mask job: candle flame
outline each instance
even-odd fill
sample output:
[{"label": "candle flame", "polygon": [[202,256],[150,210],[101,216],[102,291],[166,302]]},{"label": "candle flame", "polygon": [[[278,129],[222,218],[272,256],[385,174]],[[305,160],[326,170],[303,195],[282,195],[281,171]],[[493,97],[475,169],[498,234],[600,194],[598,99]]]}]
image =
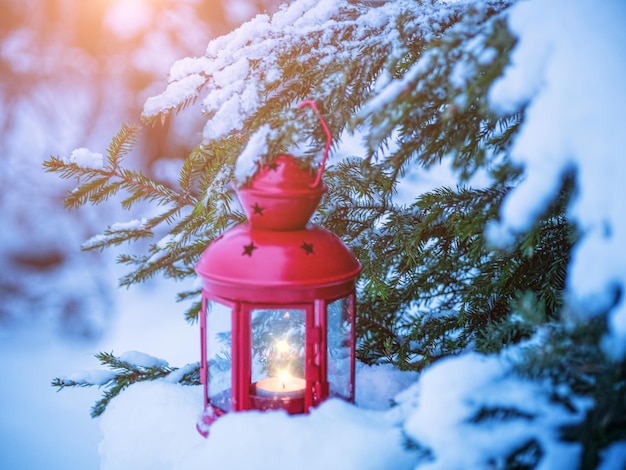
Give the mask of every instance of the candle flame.
[{"label": "candle flame", "polygon": [[282,385],[282,388],[285,389],[286,387],[286,382],[290,379],[290,375],[288,371],[284,370],[283,370],[279,372],[278,377]]}]

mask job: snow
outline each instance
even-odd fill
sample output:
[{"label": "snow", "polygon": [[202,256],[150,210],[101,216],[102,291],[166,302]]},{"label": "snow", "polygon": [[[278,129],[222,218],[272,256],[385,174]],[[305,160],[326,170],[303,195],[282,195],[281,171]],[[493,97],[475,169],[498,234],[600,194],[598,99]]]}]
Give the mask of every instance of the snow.
[{"label": "snow", "polygon": [[215,468],[253,468],[257,469],[292,468],[360,468],[373,470],[382,468],[411,469],[416,456],[402,449],[400,431],[380,412],[366,412],[339,400],[329,400],[308,416],[290,417],[283,412],[259,412],[233,413],[219,419],[211,428],[210,439],[203,439],[193,426],[198,416],[198,405],[202,399],[197,387],[188,387],[160,382],[138,384],[129,389],[115,401],[102,419],[103,439],[100,449],[103,455],[102,470],[129,468],[160,468],[187,469],[204,468],[208,463]]},{"label": "snow", "polygon": [[544,2],[521,2],[512,9],[509,21],[511,29],[520,39],[512,55],[512,62],[503,76],[490,90],[490,104],[495,111],[510,112],[528,103],[525,122],[513,145],[512,154],[515,162],[524,168],[525,180],[507,196],[502,207],[500,224],[489,227],[488,236],[495,245],[508,245],[517,234],[526,231],[556,196],[566,173],[574,171],[576,178],[576,195],[568,211],[582,237],[574,249],[567,280],[570,303],[582,320],[613,308],[609,316],[609,332],[604,342],[605,351],[616,359],[626,354],[626,304],[623,295],[614,307],[617,291],[626,289],[626,256],[616,256],[626,244],[626,221],[621,203],[626,197],[623,181],[626,174],[626,161],[619,156],[624,152],[619,138],[626,126],[623,110],[626,109],[626,63],[623,59],[623,46],[626,42],[626,4],[619,0],[611,0],[600,3],[584,0],[573,3],[563,0],[552,0]]},{"label": "snow", "polygon": [[138,230],[144,229],[147,221],[146,217],[141,219],[135,219],[125,222],[116,222],[109,227],[105,234],[97,234],[84,241],[81,246],[84,249],[90,249],[107,241],[108,240],[117,236],[116,232]]},{"label": "snow", "polygon": [[624,466],[626,462],[626,441],[618,441],[610,446],[607,450],[603,452],[603,456],[602,461],[600,465],[597,470],[614,470]]},{"label": "snow", "polygon": [[84,168],[99,169],[103,167],[104,163],[104,156],[100,153],[96,153],[92,152],[88,149],[83,147],[84,148],[79,148],[72,151],[69,158],[64,159],[64,163],[75,163],[78,167]]},{"label": "snow", "polygon": [[419,375],[417,372],[406,372],[400,371],[390,364],[385,364],[369,366],[361,363],[357,363],[356,382],[356,403],[361,408],[380,411],[389,409],[390,405],[394,402],[397,395],[416,381]]},{"label": "snow", "polygon": [[[168,358],[173,364],[179,365],[197,362],[199,353],[197,326],[188,325],[182,318],[181,306],[173,300],[181,285],[161,281],[126,290],[117,290],[115,302],[116,316],[107,322],[107,335],[97,341],[69,342],[49,331],[49,325],[33,322],[23,329],[0,329],[0,366],[4,383],[0,390],[0,468],[12,469],[81,470],[99,468],[100,456],[97,450],[102,439],[101,418],[93,419],[88,415],[91,408],[103,393],[98,387],[58,390],[49,385],[55,376],[104,384],[109,372],[100,366],[94,355],[99,351],[113,351],[117,356],[124,351],[132,351],[122,356],[134,363],[147,365],[156,363],[146,354],[131,353],[136,349]],[[110,281],[114,286],[120,271],[110,273]],[[83,295],[97,295],[96,291],[84,290]],[[128,438],[136,441],[139,435]],[[197,433],[192,422],[192,432]]]},{"label": "snow", "polygon": [[99,447],[101,458],[101,470],[130,468],[139,469],[159,468],[172,469],[189,451],[191,446],[198,441],[197,432],[194,425],[190,425],[197,410],[197,405],[202,399],[198,390],[158,381],[153,383],[141,383],[133,385],[111,403],[107,411],[101,419],[100,427],[104,437]]},{"label": "snow", "polygon": [[[201,388],[177,385],[174,379],[192,368],[199,355],[198,331],[180,319],[180,306],[171,302],[175,290],[158,283],[139,290],[118,292],[118,316],[109,335],[96,346],[65,348],[41,338],[23,344],[24,333],[0,340],[0,366],[10,387],[2,387],[0,406],[1,465],[8,468],[96,468],[98,459],[95,453],[98,439],[101,469],[154,468],[300,468],[426,469],[485,468],[503,464],[502,459],[533,437],[542,445],[541,469],[575,468],[581,446],[560,441],[555,433],[560,425],[578,422],[589,403],[574,398],[574,413],[551,402],[549,385],[522,380],[512,372],[514,352],[500,357],[468,354],[439,361],[420,376],[385,366],[358,366],[355,405],[330,399],[307,416],[289,416],[281,412],[230,413],[215,423],[207,440],[194,429],[202,406]],[[510,11],[509,24],[519,39],[504,77],[494,85],[489,96],[493,111],[505,113],[526,107],[526,119],[512,149],[515,161],[524,167],[525,179],[506,199],[500,224],[488,228],[492,243],[503,246],[530,226],[554,197],[565,172],[574,171],[578,190],[569,211],[583,235],[574,252],[568,275],[569,301],[582,321],[612,305],[617,289],[626,289],[626,223],[623,214],[625,164],[619,144],[624,125],[626,69],[621,48],[626,42],[624,24],[626,5],[619,0],[605,1],[528,0],[519,3]],[[315,9],[312,1],[297,1],[272,18],[262,14],[236,33],[213,41],[206,51],[212,58],[185,59],[174,64],[167,92],[145,103],[144,114],[165,112],[194,97],[211,76],[219,93],[203,104],[214,116],[209,119],[204,136],[213,138],[241,127],[244,118],[259,106],[255,79],[248,78],[247,59],[264,55],[272,45],[272,31],[319,29],[337,26],[328,20],[341,2],[324,1]],[[88,420],[88,409],[100,392],[96,389],[66,390],[57,395],[48,383],[57,374],[104,384],[107,372],[70,373],[88,364],[94,349],[126,351],[121,358],[141,367],[167,364],[151,354],[168,358],[173,365],[187,364],[167,379],[133,385],[112,401],[102,418]],[[622,298],[609,314],[609,333],[603,342],[608,353],[620,358],[626,349],[626,302]],[[605,450],[600,470],[622,469],[626,460],[626,443],[621,441]],[[264,144],[261,132],[243,153],[239,174],[247,176]],[[383,77],[377,87],[380,98],[369,103],[376,108],[401,90],[401,81]],[[69,160],[83,167],[101,168],[99,155],[84,148],[75,150]],[[520,415],[478,424],[483,409],[519,410]],[[405,437],[429,449],[425,456],[404,446]],[[140,228],[142,221],[112,225],[112,231]],[[464,84],[466,69],[454,69],[458,85]],[[235,52],[250,41],[246,57]],[[384,24],[380,11],[369,20]],[[410,69],[404,77],[409,78],[419,70]],[[486,52],[481,61],[493,60]],[[402,198],[412,189],[404,186]]]},{"label": "snow", "polygon": [[[467,9],[467,5],[475,2],[468,0],[452,5],[427,5],[403,0],[385,3],[382,7],[368,10],[352,19],[349,14],[339,15],[340,12],[355,11],[358,7],[346,0],[299,0],[282,6],[273,16],[260,14],[230,33],[213,40],[208,44],[205,55],[201,57],[181,59],[172,65],[169,76],[169,83],[165,91],[146,100],[143,111],[144,117],[151,118],[167,114],[191,101],[202,97],[202,108],[206,118],[202,136],[204,144],[221,138],[232,132],[241,131],[246,120],[258,110],[275,83],[281,79],[279,61],[287,59],[281,56],[292,44],[306,44],[307,48],[297,59],[301,64],[315,63],[317,67],[336,60],[339,54],[352,56],[366,50],[369,42],[372,47],[380,47],[382,41],[390,47],[390,60],[402,54],[395,44],[397,18],[402,15],[413,16],[411,27],[417,29],[425,40],[430,40],[441,32],[443,24],[453,16]],[[342,40],[342,48],[328,47],[329,39],[348,29],[354,29],[353,40]],[[321,35],[319,44],[314,38]]]},{"label": "snow", "polygon": [[80,389],[79,393],[57,392],[50,384],[53,377],[71,373],[79,368],[92,366],[91,346],[65,345],[51,339],[49,335],[33,334],[33,327],[25,331],[0,332],[0,367],[2,371],[2,386],[0,392],[0,468],[15,469],[79,470],[97,468],[99,460],[97,449],[100,438],[99,423],[89,417],[89,410],[101,391],[94,389]]},{"label": "snow", "polygon": [[125,222],[117,222],[111,225],[110,230],[114,231],[133,230],[139,230],[144,228],[147,221],[145,217],[141,219],[133,219],[129,221]]},{"label": "snow", "polygon": [[[581,445],[559,440],[559,427],[580,422],[589,403],[560,390],[573,399],[574,411],[554,403],[550,385],[522,379],[513,372],[515,351],[498,357],[470,353],[442,360],[425,370],[419,378],[382,367],[358,367],[356,406],[330,399],[307,416],[288,416],[281,412],[235,412],[216,420],[206,441],[197,435],[192,425],[199,417],[201,396],[197,387],[185,387],[164,381],[141,384],[117,398],[103,418],[103,469],[158,467],[194,469],[210,463],[219,468],[401,468],[440,469],[501,467],[509,454],[533,441],[542,447],[539,469],[576,468],[580,457]],[[620,155],[617,136],[624,123],[615,110],[624,109],[622,83],[626,82],[622,62],[613,60],[624,42],[622,5],[616,3],[578,2],[575,7],[563,0],[520,2],[509,14],[511,29],[520,38],[504,76],[493,86],[489,98],[493,110],[504,114],[527,106],[525,121],[513,147],[514,160],[525,168],[525,179],[506,200],[500,224],[489,227],[490,241],[502,246],[530,227],[555,196],[566,172],[575,169],[579,190],[570,211],[584,234],[570,266],[568,289],[590,313],[611,305],[615,285],[625,286],[624,258],[615,255],[625,240],[617,202],[609,192],[619,188],[625,167],[614,156]],[[258,96],[251,91],[259,85],[250,76],[248,58],[271,48],[273,28],[305,30],[331,26],[334,6],[322,1],[316,9],[304,1],[294,3],[272,18],[260,16],[230,35],[213,41],[206,50],[212,60],[184,61],[172,68],[184,79],[183,68],[196,73],[200,63],[216,88],[203,103],[210,116],[203,137],[213,139],[242,128],[244,116],[258,108]],[[398,81],[382,76],[364,114],[374,111],[395,98],[424,69],[429,58],[428,53]],[[250,175],[265,147],[269,128],[263,128],[252,137],[236,168],[238,180]],[[625,316],[618,307],[611,314],[611,333],[606,340],[607,350],[618,358],[626,344]],[[179,99],[170,88],[150,106],[151,112],[162,112]],[[618,443],[606,451],[603,465],[609,468],[623,462],[623,446]],[[456,87],[465,87],[472,70],[459,65],[451,76]],[[493,49],[487,48],[476,58],[481,65],[494,59]],[[402,442],[404,435],[426,452],[411,452]],[[488,413],[513,413],[503,419],[490,419]],[[584,283],[576,273],[587,271]],[[248,56],[236,56],[244,48]],[[370,19],[383,23],[379,15]]]},{"label": "snow", "polygon": [[[265,413],[257,412],[233,413],[219,419],[211,428],[209,440],[200,436],[194,427],[201,410],[202,399],[200,387],[188,387],[162,381],[138,384],[129,389],[113,401],[102,419],[103,440],[99,449],[103,456],[102,469],[141,468],[172,468],[185,469],[202,468],[208,461],[217,468],[337,468],[341,467],[370,469],[391,468],[411,468],[416,456],[403,448],[400,429],[397,425],[395,417],[379,410],[389,408],[390,401],[397,392],[416,378],[414,373],[400,372],[388,366],[362,366],[359,371],[357,385],[360,394],[367,403],[360,403],[359,408],[339,400],[329,400],[307,416],[290,417],[281,411]],[[159,452],[154,452],[155,442],[159,443]]]},{"label": "snow", "polygon": [[[442,470],[458,468],[488,468],[490,461],[504,461],[509,454],[533,439],[538,440],[544,453],[540,469],[576,468],[580,451],[580,445],[560,442],[557,427],[580,421],[582,413],[572,413],[554,403],[550,393],[540,384],[522,379],[512,373],[511,364],[496,356],[487,356],[471,353],[460,357],[441,360],[426,370],[417,383],[397,397],[401,413],[408,415],[404,428],[408,436],[431,450],[433,461],[420,466],[420,470]],[[517,410],[519,416],[507,419],[478,424],[477,417],[483,409]],[[585,406],[581,403],[578,410],[584,410]]]},{"label": "snow", "polygon": [[[282,413],[231,413],[214,423],[208,440],[193,436],[188,424],[198,418],[198,409],[190,404],[200,398],[197,389],[152,382],[118,399],[116,408],[107,412],[103,448],[109,459],[107,469],[136,466],[129,438],[123,435],[126,414],[133,413],[133,423],[153,419],[159,406],[149,400],[168,401],[163,419],[181,426],[180,434],[170,437],[163,428],[154,439],[169,441],[186,434],[184,458],[166,462],[151,460],[151,466],[174,465],[174,468],[201,468],[207,461],[217,466],[271,468],[278,467],[419,468],[419,469],[485,468],[496,463],[502,465],[506,456],[535,439],[543,453],[538,468],[575,468],[580,457],[581,445],[559,441],[558,427],[579,422],[590,403],[574,398],[575,412],[554,404],[549,385],[520,379],[509,359],[516,354],[487,357],[471,353],[446,359],[425,370],[418,382],[399,394],[414,379],[383,378],[388,371],[359,367],[356,406],[330,399],[308,416],[289,417]],[[515,161],[526,169],[523,183],[511,193],[503,207],[501,224],[488,229],[493,244],[504,245],[529,228],[559,191],[564,173],[577,169],[578,196],[569,210],[582,230],[584,240],[576,247],[567,286],[577,301],[592,313],[611,305],[615,285],[625,286],[624,259],[613,255],[625,244],[618,204],[609,192],[620,187],[625,164],[615,160],[620,155],[617,136],[624,127],[617,110],[625,109],[621,84],[626,82],[623,62],[614,60],[624,42],[623,5],[615,3],[580,2],[573,6],[563,0],[520,2],[511,12],[508,21],[514,34],[520,37],[504,76],[494,84],[489,96],[492,109],[504,114],[526,107],[526,119],[512,149]],[[261,16],[225,38],[214,40],[206,50],[212,61],[201,60],[205,68],[219,64],[219,73],[212,85],[217,87],[204,102],[205,107],[216,116],[208,120],[204,138],[217,138],[241,127],[245,115],[259,107],[250,87],[247,57],[235,58],[244,45],[257,40],[251,36],[270,38],[275,26],[309,30],[324,25],[331,28],[333,7],[322,1],[315,10],[307,2],[295,2],[272,18]],[[428,53],[398,81],[382,76],[375,89],[378,95],[361,111],[366,115],[392,100],[424,70],[429,58]],[[267,127],[251,137],[236,170],[239,181],[247,178],[265,148]],[[618,307],[610,316],[612,331],[605,344],[617,358],[626,346],[626,322]],[[472,76],[471,63],[453,68],[452,83],[462,89]],[[409,437],[428,451],[424,461],[399,444],[401,435]],[[618,443],[605,454],[605,466],[623,461],[622,448]],[[482,65],[494,60],[494,49],[486,48],[476,59]],[[481,418],[481,412],[515,413],[505,419]],[[181,408],[174,412],[171,401],[159,397],[177,396]],[[265,50],[274,43],[256,42],[255,54]],[[142,460],[163,458],[141,449]],[[369,19],[384,24],[380,15]],[[245,112],[241,96],[248,96]],[[186,425],[179,418],[187,414]]]},{"label": "snow", "polygon": [[238,158],[235,167],[235,179],[240,183],[244,183],[248,178],[253,176],[259,167],[259,163],[268,150],[267,141],[267,137],[270,133],[271,129],[269,125],[265,124],[258,129],[250,138],[246,146]]},{"label": "snow", "polygon": [[194,99],[197,94],[198,89],[204,84],[205,78],[199,74],[192,74],[180,79],[168,85],[169,94],[157,102],[152,98],[148,99],[144,107],[144,113],[149,116],[156,114],[155,110],[163,111],[171,109],[181,103]]},{"label": "snow", "polygon": [[138,351],[127,351],[120,355],[120,360],[134,366],[141,368],[149,368],[168,367],[169,365],[167,361],[155,357]]},{"label": "snow", "polygon": [[109,382],[115,378],[115,372],[106,370],[102,370],[92,370],[77,372],[71,374],[63,378],[67,381],[71,381],[80,384],[88,385],[90,384],[100,386],[106,385]]}]

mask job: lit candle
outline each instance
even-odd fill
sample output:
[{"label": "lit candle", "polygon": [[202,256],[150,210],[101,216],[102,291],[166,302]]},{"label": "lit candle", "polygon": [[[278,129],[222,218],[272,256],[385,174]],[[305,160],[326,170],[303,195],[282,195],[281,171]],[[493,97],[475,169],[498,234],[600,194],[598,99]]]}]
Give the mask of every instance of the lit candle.
[{"label": "lit candle", "polygon": [[306,385],[306,381],[304,379],[293,377],[287,372],[283,370],[278,376],[266,378],[258,381],[256,384],[256,392],[258,396],[285,398],[292,398],[303,397]]}]

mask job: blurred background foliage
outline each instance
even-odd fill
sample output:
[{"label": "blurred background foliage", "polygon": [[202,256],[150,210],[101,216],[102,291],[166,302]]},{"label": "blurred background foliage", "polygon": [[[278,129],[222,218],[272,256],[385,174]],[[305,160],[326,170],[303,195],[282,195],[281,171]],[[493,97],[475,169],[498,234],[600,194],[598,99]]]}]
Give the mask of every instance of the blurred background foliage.
[{"label": "blurred background foliage", "polygon": [[[137,121],[146,98],[164,89],[171,63],[180,57],[201,55],[210,40],[229,31],[260,12],[273,11],[280,3],[276,0],[97,0],[86,2],[75,0],[0,0],[0,33],[0,215],[0,328],[39,327],[56,331],[69,339],[96,339],[101,336],[111,314],[116,275],[111,274],[111,256],[80,252],[80,244],[100,229],[98,222],[106,211],[108,219],[130,217],[112,205],[80,211],[65,211],[62,201],[71,184],[43,171],[41,163],[51,155],[68,156],[74,148],[87,147],[94,152],[103,152],[122,122]],[[195,113],[189,113],[162,126],[145,129],[130,163],[153,177],[168,178],[168,162],[186,157],[202,127]]]}]

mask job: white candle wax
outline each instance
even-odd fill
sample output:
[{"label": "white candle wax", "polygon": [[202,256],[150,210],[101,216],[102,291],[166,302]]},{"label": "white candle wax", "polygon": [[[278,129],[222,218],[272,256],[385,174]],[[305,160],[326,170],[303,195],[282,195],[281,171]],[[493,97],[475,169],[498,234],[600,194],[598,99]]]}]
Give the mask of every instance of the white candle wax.
[{"label": "white candle wax", "polygon": [[287,377],[271,377],[260,380],[256,383],[256,394],[259,396],[293,398],[304,396],[304,392],[306,385],[306,381],[303,379],[289,376]]}]

